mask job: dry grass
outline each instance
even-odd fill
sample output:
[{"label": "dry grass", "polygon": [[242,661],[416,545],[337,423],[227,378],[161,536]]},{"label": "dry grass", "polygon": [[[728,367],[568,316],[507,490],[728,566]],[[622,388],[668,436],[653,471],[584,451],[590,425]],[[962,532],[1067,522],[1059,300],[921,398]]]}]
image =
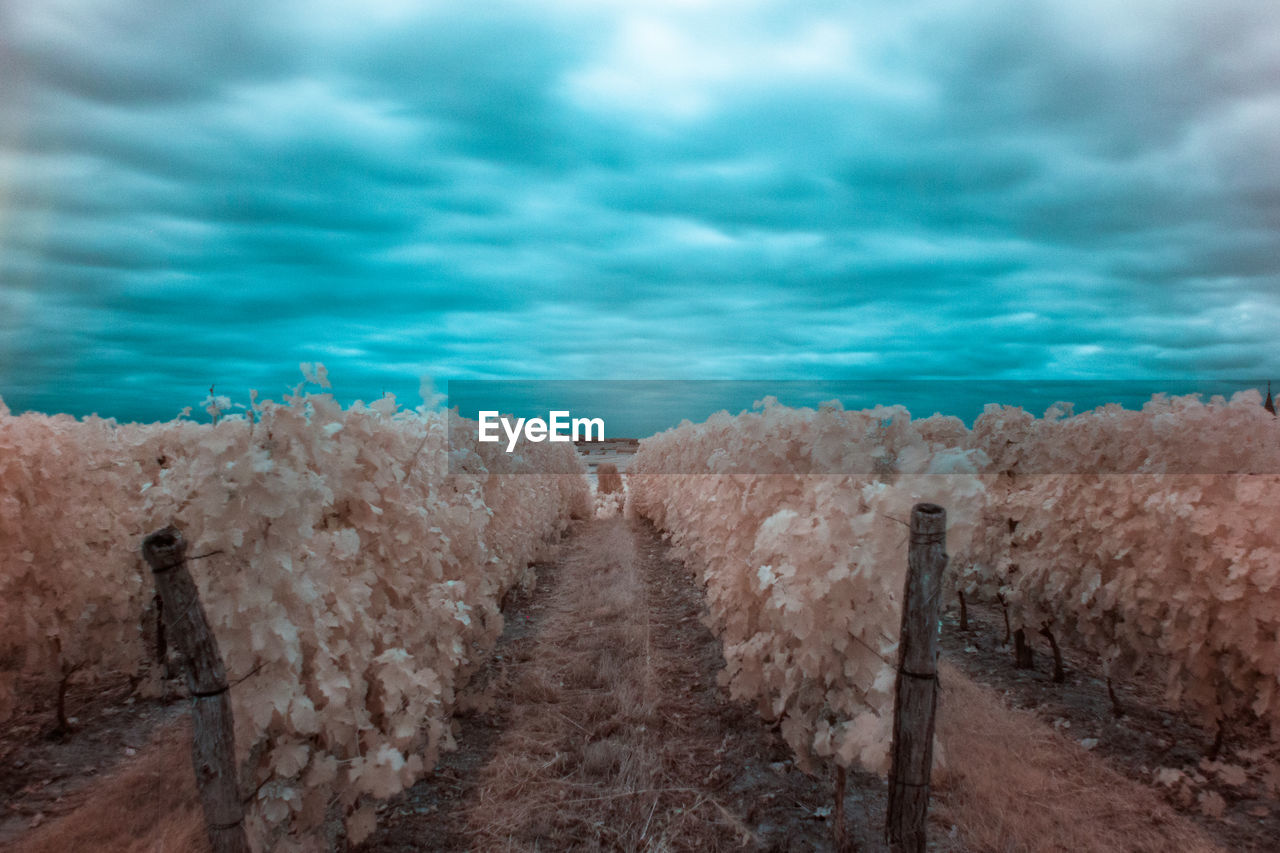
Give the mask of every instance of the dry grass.
[{"label": "dry grass", "polygon": [[[564,558],[562,578],[542,628],[505,674],[511,716],[488,764],[477,771],[477,787],[464,816],[472,850],[726,851],[758,848],[762,841],[706,781],[722,750],[682,722],[697,712],[683,701],[676,670],[697,665],[663,649],[634,540],[622,519],[593,522],[578,546]],[[939,709],[939,734],[950,770],[934,799],[934,832],[957,826],[960,842],[971,851],[1099,851],[1103,853],[1205,853],[1222,850],[1148,788],[1130,780],[1026,712],[1009,710],[997,694],[944,664]],[[188,729],[180,725],[167,727],[132,763],[81,792],[67,814],[34,830],[6,849],[26,853],[183,853],[208,850],[190,766]]]},{"label": "dry grass", "polygon": [[129,764],[78,794],[74,808],[62,816],[27,833],[8,848],[16,853],[196,853],[209,850],[201,810],[197,799],[190,757],[190,730],[186,723],[167,727]]},{"label": "dry grass", "polygon": [[488,765],[482,768],[477,793],[467,815],[475,850],[738,850],[750,845],[751,833],[706,791],[687,784],[688,755],[699,748],[671,724],[670,705],[652,640],[649,605],[633,540],[622,520],[598,523],[577,552],[566,557],[561,585],[538,641],[512,678],[512,718]]},{"label": "dry grass", "polygon": [[975,683],[953,667],[945,664],[939,673],[943,689],[939,702],[939,734],[951,776],[935,798],[935,815],[939,825],[957,825],[962,838],[972,850],[1012,852],[1095,851],[1102,853],[1196,853],[1222,850],[1188,820],[1175,813],[1156,793],[1109,768],[1103,761],[1023,711],[1008,709],[993,691]]}]

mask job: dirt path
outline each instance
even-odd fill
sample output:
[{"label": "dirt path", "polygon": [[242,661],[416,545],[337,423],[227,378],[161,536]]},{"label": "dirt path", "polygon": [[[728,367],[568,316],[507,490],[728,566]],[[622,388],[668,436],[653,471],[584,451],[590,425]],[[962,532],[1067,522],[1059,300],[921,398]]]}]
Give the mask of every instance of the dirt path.
[{"label": "dirt path", "polygon": [[133,698],[126,678],[102,684],[73,683],[68,693],[68,708],[74,731],[55,739],[48,734],[54,722],[48,707],[29,708],[0,726],[0,850],[25,833],[74,810],[83,799],[82,792],[94,786],[98,780],[126,764],[147,747],[154,733],[175,723],[185,710],[180,702]]},{"label": "dirt path", "polygon": [[[700,621],[703,598],[683,564],[669,558],[666,546],[649,526],[611,518],[578,526],[557,563],[539,571],[540,592],[508,613],[509,630],[499,647],[495,665],[483,683],[495,706],[462,719],[459,751],[448,755],[438,772],[386,806],[377,835],[361,848],[368,853],[417,850],[830,850],[831,785],[794,769],[786,743],[746,705],[729,701],[714,679],[723,664],[718,643]],[[857,849],[876,850],[883,812],[883,783],[875,779],[854,779],[848,803],[851,822],[863,829]]]},{"label": "dirt path", "polygon": [[[421,851],[586,850],[651,851],[831,851],[832,781],[797,771],[783,740],[748,704],[731,702],[715,680],[724,663],[719,645],[703,623],[704,599],[692,575],[648,524],[614,519],[577,522],[554,562],[537,567],[537,588],[504,603],[506,628],[493,656],[462,697],[454,725],[459,748],[445,754],[428,778],[380,807],[379,830],[359,849],[368,853]],[[1111,766],[1111,750],[1087,751],[1078,743],[1082,722],[1069,731],[1007,704],[1028,705],[1014,683],[1001,682],[974,645],[943,641],[970,673],[943,668],[938,731],[950,767],[936,788],[929,849],[935,853],[991,850],[1185,851],[1271,849],[1258,831],[1210,839],[1141,780]],[[185,742],[175,734],[138,753],[111,779],[89,784],[75,798],[48,809],[63,816],[21,836],[10,849],[51,853],[72,848],[130,852],[197,849],[201,842]],[[878,778],[851,774],[845,805],[853,850],[881,851],[886,785]],[[184,790],[163,782],[181,774]],[[26,789],[19,799],[26,807],[36,801]],[[125,716],[104,708],[102,719]]]},{"label": "dirt path", "polygon": [[1115,716],[1098,657],[1064,646],[1065,682],[1052,682],[1052,659],[1047,641],[1038,635],[1030,637],[1035,653],[1035,669],[1015,669],[1011,647],[1004,643],[1005,625],[998,607],[972,603],[969,609],[970,631],[960,631],[955,612],[944,617],[941,642],[945,657],[970,678],[999,692],[1003,704],[1022,710],[1047,728],[1076,743],[1129,780],[1158,794],[1161,808],[1193,822],[1222,848],[1234,851],[1275,851],[1280,833],[1280,749],[1262,728],[1230,728],[1217,762],[1207,759],[1215,735],[1192,724],[1183,714],[1168,707],[1158,679],[1142,673],[1114,685],[1124,715]]}]

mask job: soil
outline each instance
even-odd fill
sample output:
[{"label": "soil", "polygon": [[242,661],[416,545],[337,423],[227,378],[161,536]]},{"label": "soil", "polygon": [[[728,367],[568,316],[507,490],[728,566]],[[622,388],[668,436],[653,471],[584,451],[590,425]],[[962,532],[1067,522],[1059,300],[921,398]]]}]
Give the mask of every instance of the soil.
[{"label": "soil", "polygon": [[535,631],[560,580],[557,562],[535,564],[536,582],[532,589],[512,588],[503,604],[504,630],[488,663],[474,675],[455,712],[453,727],[458,749],[442,753],[432,774],[379,807],[378,831],[357,849],[363,851],[467,850],[466,824],[460,817],[462,807],[476,787],[477,771],[490,760],[509,711],[509,703],[495,708],[491,696],[510,689],[507,671],[512,662],[525,659],[533,652]]},{"label": "soil", "polygon": [[[782,737],[747,704],[730,700],[715,678],[724,663],[718,641],[704,625],[705,605],[694,579],[649,524],[612,519],[580,523],[565,546],[566,556],[539,570],[538,588],[530,597],[514,600],[492,664],[477,677],[473,691],[494,697],[492,708],[459,716],[458,750],[444,756],[436,772],[384,806],[377,833],[359,849],[365,853],[397,853],[414,850],[537,849],[634,849],[626,838],[664,840],[652,849],[817,851],[833,849],[833,780],[808,775],[796,768]],[[628,617],[644,624],[647,694],[657,698],[644,723],[624,729],[626,709],[603,715],[598,712],[610,684],[585,685],[590,696],[570,697],[553,689],[544,697],[529,689],[530,671],[541,678],[548,659],[570,644],[586,649],[605,647],[610,619],[583,619],[584,588],[617,546],[618,527],[634,549],[634,569],[643,585],[643,612]],[[879,850],[885,803],[885,784],[874,776],[849,776],[845,806],[853,849]],[[523,809],[519,802],[528,792],[510,784],[512,758],[499,745],[520,744],[520,760],[545,755],[552,766],[541,787],[566,791],[552,809]],[[630,760],[653,762],[652,787],[628,789],[604,778]],[[566,636],[564,621],[572,619],[575,636]]]},{"label": "soil", "polygon": [[[958,610],[949,611],[943,618],[941,641],[943,655],[974,680],[1002,691],[1007,705],[1032,711],[1045,723],[1071,736],[1129,778],[1162,792],[1175,809],[1197,823],[1215,841],[1231,851],[1276,851],[1280,832],[1280,751],[1263,728],[1239,724],[1228,727],[1216,762],[1210,758],[1216,733],[1199,727],[1165,701],[1156,678],[1142,671],[1124,682],[1113,684],[1123,714],[1116,717],[1098,657],[1062,644],[1065,682],[1054,684],[1051,645],[1041,634],[1027,636],[1034,653],[1034,669],[1015,669],[1012,644],[1004,644],[1005,627],[1000,605],[968,604],[969,632],[960,631]],[[1163,770],[1181,773],[1177,780],[1161,785],[1157,775]]]},{"label": "soil", "polygon": [[[823,851],[835,849],[833,779],[799,771],[779,733],[748,704],[730,699],[716,679],[724,664],[719,643],[705,625],[706,611],[699,584],[648,523],[613,518],[576,522],[554,561],[537,566],[537,586],[513,592],[504,605],[505,630],[492,656],[463,692],[454,725],[458,749],[445,753],[430,776],[380,807],[379,828],[359,849],[369,853],[427,850],[696,850]],[[1028,709],[1130,778],[1159,792],[1228,851],[1275,851],[1280,833],[1280,758],[1266,732],[1243,726],[1228,727],[1218,761],[1205,759],[1215,737],[1168,707],[1153,680],[1140,675],[1115,687],[1125,714],[1115,717],[1098,661],[1081,651],[1064,647],[1065,683],[1053,684],[1047,640],[1033,635],[1036,669],[1015,669],[998,607],[970,605],[970,631],[960,632],[954,611],[943,617],[942,654],[974,681],[996,688],[1010,706]],[[124,679],[108,685],[72,681],[68,705],[76,729],[62,741],[45,737],[52,724],[49,713],[23,712],[0,728],[0,845],[8,849],[27,829],[70,812],[102,774],[131,763],[157,732],[182,719],[187,703],[137,700]],[[850,773],[844,803],[850,850],[881,851],[886,787],[881,779]],[[951,828],[934,823],[930,850],[963,851]]]},{"label": "soil", "polygon": [[50,736],[54,726],[53,716],[46,707],[25,709],[0,726],[0,845],[7,845],[26,831],[75,808],[78,792],[93,785],[97,778],[126,763],[149,743],[157,729],[185,714],[186,703],[173,700],[149,700],[132,697],[130,683],[125,677],[110,683],[91,683],[73,678],[68,688],[67,711],[73,730],[61,736]]}]

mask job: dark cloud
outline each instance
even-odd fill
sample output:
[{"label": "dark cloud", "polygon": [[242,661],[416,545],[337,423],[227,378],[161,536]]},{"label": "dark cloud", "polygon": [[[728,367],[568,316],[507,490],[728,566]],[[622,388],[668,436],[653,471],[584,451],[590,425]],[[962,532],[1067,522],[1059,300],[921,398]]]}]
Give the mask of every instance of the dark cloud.
[{"label": "dark cloud", "polygon": [[393,391],[414,402],[419,377],[840,378],[895,376],[1054,378],[1264,375],[1280,367],[1271,345],[1280,310],[1280,19],[1258,2],[1047,2],[848,4],[495,4],[484,10],[397,3],[220,4],[197,13],[152,0],[20,0],[0,7],[0,396],[13,408],[163,418],[207,392],[278,394],[296,381],[298,361],[324,361],[345,398]]}]

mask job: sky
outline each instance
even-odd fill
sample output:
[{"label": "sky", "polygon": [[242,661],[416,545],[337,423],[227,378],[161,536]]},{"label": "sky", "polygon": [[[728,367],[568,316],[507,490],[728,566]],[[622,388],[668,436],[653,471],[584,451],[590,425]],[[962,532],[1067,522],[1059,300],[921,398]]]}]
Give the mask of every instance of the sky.
[{"label": "sky", "polygon": [[1158,390],[1172,381],[1280,379],[1280,8],[1260,0],[955,0],[856,3],[744,0],[543,0],[537,3],[305,2],[222,2],[199,9],[159,0],[0,0],[0,396],[9,408],[158,421],[216,391],[246,402],[249,388],[275,398],[300,380],[299,362],[324,362],[340,399],[392,394],[416,406],[421,381],[536,379],[955,380],[971,406],[988,380],[1108,380]]}]

